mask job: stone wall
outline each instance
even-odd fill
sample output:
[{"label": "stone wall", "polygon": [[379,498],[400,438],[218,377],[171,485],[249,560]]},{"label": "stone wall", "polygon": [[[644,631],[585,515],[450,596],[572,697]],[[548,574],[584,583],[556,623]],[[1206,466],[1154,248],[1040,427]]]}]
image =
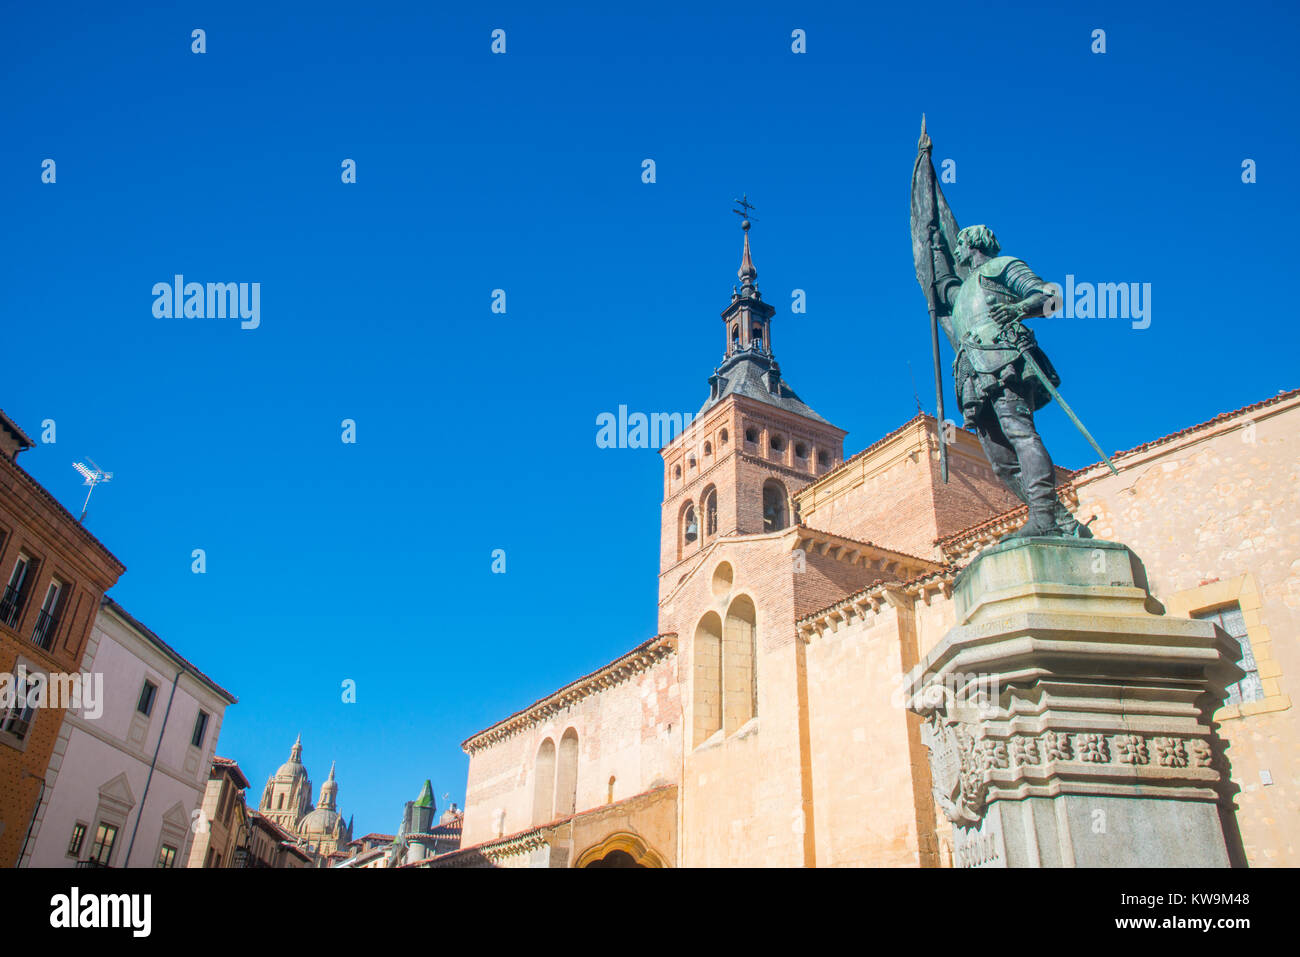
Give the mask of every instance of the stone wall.
[{"label": "stone wall", "polygon": [[1263,684],[1264,699],[1221,708],[1216,714],[1238,788],[1236,817],[1250,865],[1300,866],[1300,720],[1292,704],[1300,674],[1300,436],[1300,397],[1293,394],[1118,458],[1120,476],[1093,467],[1077,478],[1080,517],[1098,516],[1092,527],[1097,536],[1124,542],[1144,561],[1152,593],[1171,613],[1185,616],[1235,603],[1241,607]]},{"label": "stone wall", "polygon": [[558,750],[567,731],[572,728],[578,737],[575,810],[580,812],[610,803],[611,781],[614,801],[678,780],[681,760],[682,708],[677,654],[668,654],[648,667],[622,678],[595,679],[600,685],[570,705],[483,747],[471,746],[462,847],[466,847],[552,822],[557,816],[554,804],[538,803],[538,754],[548,739]]}]

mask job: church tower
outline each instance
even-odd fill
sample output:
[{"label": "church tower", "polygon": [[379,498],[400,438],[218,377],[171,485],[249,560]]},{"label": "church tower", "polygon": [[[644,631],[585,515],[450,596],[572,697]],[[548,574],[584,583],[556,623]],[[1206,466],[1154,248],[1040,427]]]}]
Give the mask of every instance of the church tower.
[{"label": "church tower", "polygon": [[328,778],[323,785],[315,808],[298,822],[297,834],[307,845],[309,850],[321,859],[336,852],[351,840],[351,824],[344,821],[337,807],[338,784],[335,775],[335,767],[332,763]]},{"label": "church tower", "polygon": [[295,833],[299,822],[311,809],[312,785],[302,761],[301,735],[299,734],[291,749],[289,759],[268,779],[258,810],[277,824]]},{"label": "church tower", "polygon": [[661,599],[693,566],[693,559],[720,537],[774,533],[798,521],[792,513],[792,492],[841,463],[845,432],[831,424],[803,402],[784,379],[773,349],[772,324],[776,309],[761,298],[749,240],[750,221],[746,218],[738,287],[734,287],[730,302],[721,314],[724,345],[723,360],[708,379],[709,396],[690,425],[662,449],[665,490],[661,513]]}]

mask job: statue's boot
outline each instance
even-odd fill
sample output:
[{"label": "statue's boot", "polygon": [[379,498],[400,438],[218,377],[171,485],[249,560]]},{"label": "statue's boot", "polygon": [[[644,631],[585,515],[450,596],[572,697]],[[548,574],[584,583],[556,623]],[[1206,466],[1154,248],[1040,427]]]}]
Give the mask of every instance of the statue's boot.
[{"label": "statue's boot", "polygon": [[1061,536],[1065,534],[1057,523],[1057,517],[1054,509],[1046,505],[1031,505],[1026,522],[1021,528],[1007,537],[1011,539],[1046,536]]},{"label": "statue's boot", "polygon": [[1079,522],[1058,499],[1054,511],[1054,519],[1057,527],[1063,536],[1087,539],[1094,537],[1087,526]]}]

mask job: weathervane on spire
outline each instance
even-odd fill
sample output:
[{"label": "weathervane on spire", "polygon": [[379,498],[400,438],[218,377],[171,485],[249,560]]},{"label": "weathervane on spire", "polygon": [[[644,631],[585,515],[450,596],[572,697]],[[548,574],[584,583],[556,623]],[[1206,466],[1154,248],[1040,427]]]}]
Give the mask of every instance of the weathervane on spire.
[{"label": "weathervane on spire", "polygon": [[732,212],[738,215],[742,216],[742,229],[748,231],[751,225],[750,212],[756,208],[753,204],[748,203],[747,194],[742,194],[742,198],[738,200],[733,199],[733,203],[741,207],[741,209],[733,209]]}]

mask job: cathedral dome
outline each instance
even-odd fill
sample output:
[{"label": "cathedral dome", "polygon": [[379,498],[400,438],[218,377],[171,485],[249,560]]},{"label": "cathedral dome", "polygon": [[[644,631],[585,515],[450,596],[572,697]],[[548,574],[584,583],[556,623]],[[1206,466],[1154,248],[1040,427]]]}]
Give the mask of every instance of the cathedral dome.
[{"label": "cathedral dome", "polygon": [[292,747],[289,759],[275,772],[274,779],[284,781],[290,781],[298,777],[306,777],[306,770],[301,760],[302,750],[300,734]]},{"label": "cathedral dome", "polygon": [[315,808],[301,818],[297,826],[298,836],[320,851],[325,852],[336,850],[339,845],[351,839],[350,825],[344,822],[336,806],[338,785],[335,776],[335,768],[332,764],[329,776],[322,786],[319,799]]},{"label": "cathedral dome", "polygon": [[302,818],[298,826],[299,835],[309,841],[313,838],[334,835],[342,820],[341,815],[335,808],[317,807]]}]

